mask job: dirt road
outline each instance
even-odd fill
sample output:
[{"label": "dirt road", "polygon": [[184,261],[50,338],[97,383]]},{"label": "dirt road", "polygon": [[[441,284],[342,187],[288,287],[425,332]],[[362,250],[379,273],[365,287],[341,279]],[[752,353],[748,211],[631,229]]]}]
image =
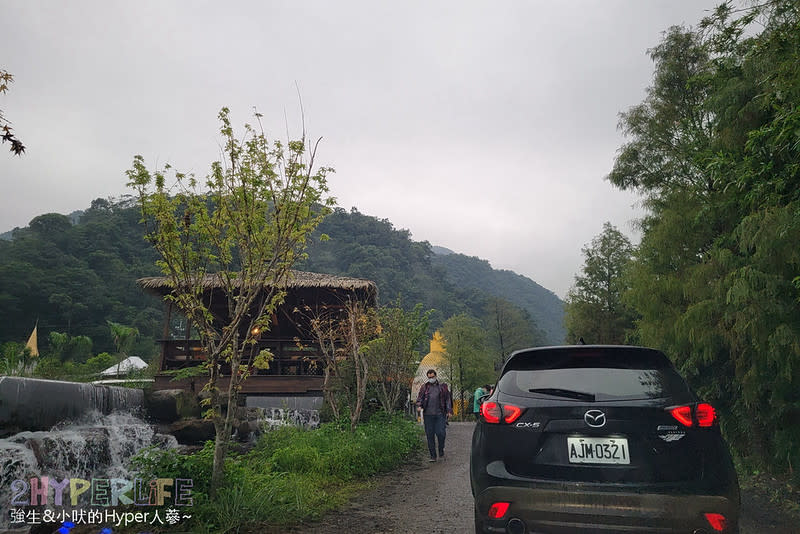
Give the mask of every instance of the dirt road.
[{"label": "dirt road", "polygon": [[[338,534],[461,534],[474,532],[472,506],[468,469],[470,442],[474,423],[452,423],[448,426],[446,461],[430,464],[426,459],[410,463],[401,471],[380,477],[372,489],[354,498],[353,502],[342,510],[328,514],[320,522],[303,525],[291,532]],[[764,496],[749,492],[743,492],[741,534],[800,534],[800,525],[792,518],[778,511]]]},{"label": "dirt road", "polygon": [[355,497],[352,503],[344,509],[327,515],[318,523],[304,525],[292,532],[323,534],[422,534],[448,534],[474,532],[471,491],[469,485],[469,451],[474,423],[464,423],[452,422],[448,427],[446,442],[446,460],[433,463],[427,462],[427,452],[424,458],[409,464],[401,471],[382,476],[374,488],[362,495]]}]

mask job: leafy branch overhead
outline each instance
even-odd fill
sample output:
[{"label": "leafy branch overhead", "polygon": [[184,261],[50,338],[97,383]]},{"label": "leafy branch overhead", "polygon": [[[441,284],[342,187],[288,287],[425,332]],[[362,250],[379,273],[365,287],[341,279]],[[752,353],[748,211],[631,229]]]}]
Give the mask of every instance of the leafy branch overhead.
[{"label": "leafy branch overhead", "polygon": [[[25,152],[25,147],[21,141],[17,139],[10,125],[11,124],[4,116],[2,109],[0,109],[0,137],[3,143],[9,142],[11,144],[10,149],[14,154],[18,156]],[[2,69],[0,69],[0,93],[6,93],[8,89],[8,85],[13,82],[13,75]]]}]

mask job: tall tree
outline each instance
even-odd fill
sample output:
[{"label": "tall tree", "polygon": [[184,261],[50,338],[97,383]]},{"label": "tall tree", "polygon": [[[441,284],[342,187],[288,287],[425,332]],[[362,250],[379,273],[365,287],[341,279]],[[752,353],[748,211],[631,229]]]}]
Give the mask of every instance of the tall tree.
[{"label": "tall tree", "polygon": [[485,349],[486,333],[478,320],[465,314],[460,314],[447,319],[440,330],[445,342],[448,365],[447,373],[449,381],[457,387],[451,387],[459,405],[459,413],[464,414],[470,394],[481,384],[492,383],[497,379],[492,359]]},{"label": "tall tree", "polygon": [[[167,297],[189,318],[197,329],[206,359],[205,371],[209,373],[210,412],[216,432],[211,488],[214,493],[222,482],[225,457],[242,380],[246,378],[249,369],[242,361],[255,343],[257,333],[270,329],[271,315],[284,298],[283,286],[295,261],[302,254],[308,237],[328,210],[326,175],[331,169],[314,167],[315,148],[307,145],[306,136],[285,143],[269,140],[261,125],[259,113],[255,114],[256,128],[246,123],[244,136],[240,139],[234,133],[227,107],[220,111],[223,160],[212,163],[210,174],[201,183],[192,175],[173,171],[169,165],[152,172],[146,168],[142,156],[136,156],[128,173],[129,185],[137,193],[148,239],[160,255],[158,264],[174,290]],[[204,290],[204,279],[212,275],[221,287],[226,312],[224,317],[215,316]],[[223,363],[231,371],[227,395],[223,396],[218,386]],[[258,361],[269,358],[269,354],[261,354]]]},{"label": "tall tree", "polygon": [[368,345],[368,352],[372,365],[372,379],[375,383],[379,402],[386,412],[391,413],[395,410],[403,394],[410,392],[419,357],[418,347],[426,339],[431,314],[433,310],[423,311],[423,304],[418,304],[411,310],[407,311],[402,308],[402,302],[399,298],[396,305],[391,307],[384,307],[379,310],[380,335]]},{"label": "tall tree", "polygon": [[86,336],[72,336],[68,334],[53,331],[49,333],[48,340],[48,356],[55,359],[63,362],[70,361],[77,363],[85,362],[92,354],[92,340]]},{"label": "tall tree", "polygon": [[35,360],[31,355],[30,348],[26,347],[23,343],[13,342],[8,342],[0,345],[0,375],[19,376],[23,376],[28,375]]},{"label": "tall tree", "polygon": [[621,116],[620,125],[630,139],[621,149],[609,180],[620,188],[642,192],[649,212],[641,222],[642,240],[632,267],[628,300],[640,315],[637,334],[643,343],[664,348],[703,396],[714,402],[723,416],[723,430],[740,458],[759,465],[786,468],[800,463],[800,428],[796,424],[800,403],[795,392],[800,386],[800,343],[800,312],[797,282],[800,266],[796,243],[800,236],[800,160],[797,133],[800,129],[800,72],[797,68],[800,46],[800,4],[795,0],[773,0],[734,10],[724,3],[696,29],[672,28],[652,53],[656,75],[644,101]]},{"label": "tall tree", "polygon": [[339,306],[332,308],[312,309],[307,306],[303,312],[307,317],[310,328],[310,334],[319,347],[324,361],[323,378],[323,395],[335,419],[342,417],[346,409],[351,431],[355,431],[363,410],[371,368],[371,359],[368,354],[370,343],[374,341],[379,334],[380,328],[376,311],[371,308],[367,308],[363,302],[348,299]]},{"label": "tall tree", "polygon": [[633,327],[633,315],[631,310],[623,301],[623,294],[627,288],[627,281],[625,271],[632,257],[633,248],[628,238],[607,221],[601,233],[593,239],[590,245],[583,248],[584,263],[581,274],[575,277],[575,283],[567,295],[566,317],[567,337],[569,342],[576,342],[581,338],[590,343],[607,344],[620,344],[625,341],[627,332]]},{"label": "tall tree", "polygon": [[528,313],[505,299],[497,297],[489,297],[486,303],[483,322],[487,333],[487,346],[496,355],[494,365],[499,370],[513,351],[545,343],[544,335],[537,327]]},{"label": "tall tree", "polygon": [[116,348],[116,352],[117,374],[120,375],[120,366],[123,361],[129,357],[129,352],[139,335],[139,331],[137,328],[110,321],[107,321],[112,338]]}]

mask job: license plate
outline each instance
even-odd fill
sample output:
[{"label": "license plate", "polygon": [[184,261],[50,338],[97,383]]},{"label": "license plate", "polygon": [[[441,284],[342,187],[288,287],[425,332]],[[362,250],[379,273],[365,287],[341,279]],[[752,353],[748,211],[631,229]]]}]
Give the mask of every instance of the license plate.
[{"label": "license plate", "polygon": [[601,438],[579,437],[567,437],[568,456],[570,463],[613,464],[630,464],[628,443],[626,438]]}]

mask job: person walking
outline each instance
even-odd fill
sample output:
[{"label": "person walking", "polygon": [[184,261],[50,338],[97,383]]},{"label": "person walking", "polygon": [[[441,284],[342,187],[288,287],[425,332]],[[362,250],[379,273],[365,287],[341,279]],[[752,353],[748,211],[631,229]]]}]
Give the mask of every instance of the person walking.
[{"label": "person walking", "polygon": [[438,382],[436,369],[429,369],[426,374],[427,380],[420,389],[416,403],[418,409],[422,414],[430,457],[430,462],[435,462],[437,458],[437,439],[438,441],[438,457],[443,460],[445,455],[446,424],[453,412],[451,395],[447,384]]},{"label": "person walking", "polygon": [[480,412],[481,398],[485,396],[490,394],[490,386],[488,385],[478,386],[474,393],[473,406],[473,413],[477,421],[479,418]]}]

